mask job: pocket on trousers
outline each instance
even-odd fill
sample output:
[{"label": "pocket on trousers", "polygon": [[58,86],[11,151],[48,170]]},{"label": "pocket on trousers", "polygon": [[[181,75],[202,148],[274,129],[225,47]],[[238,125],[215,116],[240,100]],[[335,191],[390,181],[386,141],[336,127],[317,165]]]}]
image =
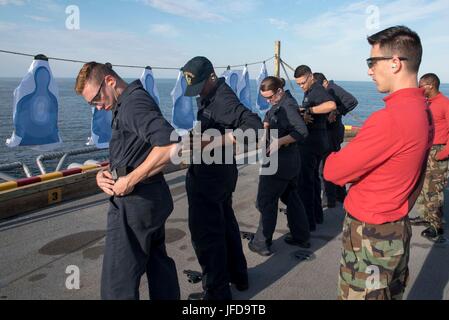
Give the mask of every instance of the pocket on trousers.
[{"label": "pocket on trousers", "polygon": [[124,199],[127,213],[128,221],[129,225],[139,225],[145,228],[149,228],[158,227],[162,225],[173,209],[173,203],[169,189],[165,182],[159,182],[149,185],[139,185],[132,194],[128,196]]},{"label": "pocket on trousers", "polygon": [[112,209],[118,210],[119,208],[115,201],[115,200],[114,196],[111,196],[109,198],[108,197],[109,203]]},{"label": "pocket on trousers", "polygon": [[343,249],[344,251],[357,253],[361,251],[362,243],[362,223],[349,217],[346,217],[344,224],[343,231]]},{"label": "pocket on trousers", "polygon": [[363,233],[363,242],[368,254],[374,258],[385,258],[399,256],[405,253],[404,235],[405,231],[404,221],[400,221],[396,222],[380,225],[365,225]]}]

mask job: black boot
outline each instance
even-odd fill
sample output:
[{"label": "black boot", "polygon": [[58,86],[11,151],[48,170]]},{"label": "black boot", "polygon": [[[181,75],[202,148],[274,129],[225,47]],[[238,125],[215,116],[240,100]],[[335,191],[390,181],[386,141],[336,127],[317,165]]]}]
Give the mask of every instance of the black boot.
[{"label": "black boot", "polygon": [[437,243],[442,243],[446,241],[446,240],[443,235],[444,234],[444,230],[441,228],[439,228],[437,229],[432,226],[429,227],[423,231],[422,231],[421,235],[431,241]]},{"label": "black boot", "polygon": [[294,239],[290,234],[285,236],[284,240],[287,244],[292,245],[298,246],[302,248],[306,248],[306,249],[311,247],[311,245],[309,241],[303,241],[301,242]]},{"label": "black boot", "polygon": [[259,255],[264,256],[268,256],[272,255],[272,252],[268,246],[266,247],[256,247],[253,243],[253,241],[250,241],[248,244],[248,248],[252,251],[259,254]]},{"label": "black boot", "polygon": [[204,290],[203,292],[193,293],[188,296],[188,300],[204,300],[206,295],[206,293]]},{"label": "black boot", "polygon": [[242,282],[240,283],[231,283],[235,286],[236,290],[241,291],[245,291],[249,289],[249,283],[247,282]]}]

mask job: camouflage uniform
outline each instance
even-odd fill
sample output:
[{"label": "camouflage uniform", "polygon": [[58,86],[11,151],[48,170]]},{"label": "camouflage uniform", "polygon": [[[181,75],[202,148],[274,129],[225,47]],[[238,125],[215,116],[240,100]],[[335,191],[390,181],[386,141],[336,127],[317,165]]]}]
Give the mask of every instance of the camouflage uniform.
[{"label": "camouflage uniform", "polygon": [[347,215],[343,226],[343,246],[338,285],[338,299],[343,300],[398,300],[402,298],[408,279],[408,265],[410,248],[411,228],[408,216],[398,221],[379,225],[374,225],[361,222]]},{"label": "camouflage uniform", "polygon": [[436,229],[442,228],[442,222],[444,198],[444,189],[447,183],[448,160],[438,161],[435,158],[437,153],[443,149],[446,145],[435,145],[431,148],[427,164],[426,173],[424,182],[420,197],[422,202],[424,212],[422,217]]}]

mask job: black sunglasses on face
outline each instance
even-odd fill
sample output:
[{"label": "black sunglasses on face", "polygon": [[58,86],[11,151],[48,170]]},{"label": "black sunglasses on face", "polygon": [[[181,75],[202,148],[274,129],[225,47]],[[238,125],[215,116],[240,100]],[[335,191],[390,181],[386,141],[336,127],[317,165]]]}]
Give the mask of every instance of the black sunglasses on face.
[{"label": "black sunglasses on face", "polygon": [[[371,57],[367,59],[366,60],[367,64],[370,69],[374,67],[374,66],[378,61],[387,60],[393,59],[395,57]],[[408,60],[408,58],[404,57],[399,57],[397,58],[401,61]]]},{"label": "black sunglasses on face", "polygon": [[268,100],[272,100],[274,96],[278,94],[281,90],[279,88],[275,93],[268,97],[261,96],[265,99]]},{"label": "black sunglasses on face", "polygon": [[103,79],[103,81],[101,83],[96,95],[93,98],[90,102],[87,103],[92,106],[93,106],[97,105],[100,101],[101,100],[100,97],[102,87],[105,82],[105,79]]},{"label": "black sunglasses on face", "polygon": [[308,74],[304,81],[300,82],[298,82],[296,83],[300,86],[304,86],[307,82],[311,74]]}]

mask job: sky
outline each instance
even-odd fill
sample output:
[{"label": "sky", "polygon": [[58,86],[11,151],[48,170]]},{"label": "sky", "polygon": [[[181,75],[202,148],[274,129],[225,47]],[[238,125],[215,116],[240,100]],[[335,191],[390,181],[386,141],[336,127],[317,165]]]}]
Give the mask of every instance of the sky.
[{"label": "sky", "polygon": [[[314,71],[324,72],[329,79],[355,81],[370,81],[365,61],[371,51],[365,37],[385,28],[399,24],[408,26],[420,35],[425,50],[420,73],[436,72],[444,83],[449,83],[449,68],[447,63],[449,54],[449,0],[377,0],[373,1],[275,0],[268,1],[254,0],[78,0],[0,0],[0,50],[14,51],[87,61],[110,62],[114,64],[180,68],[191,58],[198,55],[207,56],[216,67],[257,62],[271,58],[274,54],[274,44],[276,40],[281,41],[281,58],[292,67],[307,63]],[[33,58],[14,56],[0,53],[0,77],[23,77]],[[55,77],[75,77],[82,64],[50,61]],[[118,73],[126,78],[138,78],[143,70],[137,69],[117,68]],[[178,70],[154,70],[155,78],[176,78]],[[249,66],[250,78],[257,78],[261,65]],[[273,59],[266,63],[270,74],[273,72]]]}]

